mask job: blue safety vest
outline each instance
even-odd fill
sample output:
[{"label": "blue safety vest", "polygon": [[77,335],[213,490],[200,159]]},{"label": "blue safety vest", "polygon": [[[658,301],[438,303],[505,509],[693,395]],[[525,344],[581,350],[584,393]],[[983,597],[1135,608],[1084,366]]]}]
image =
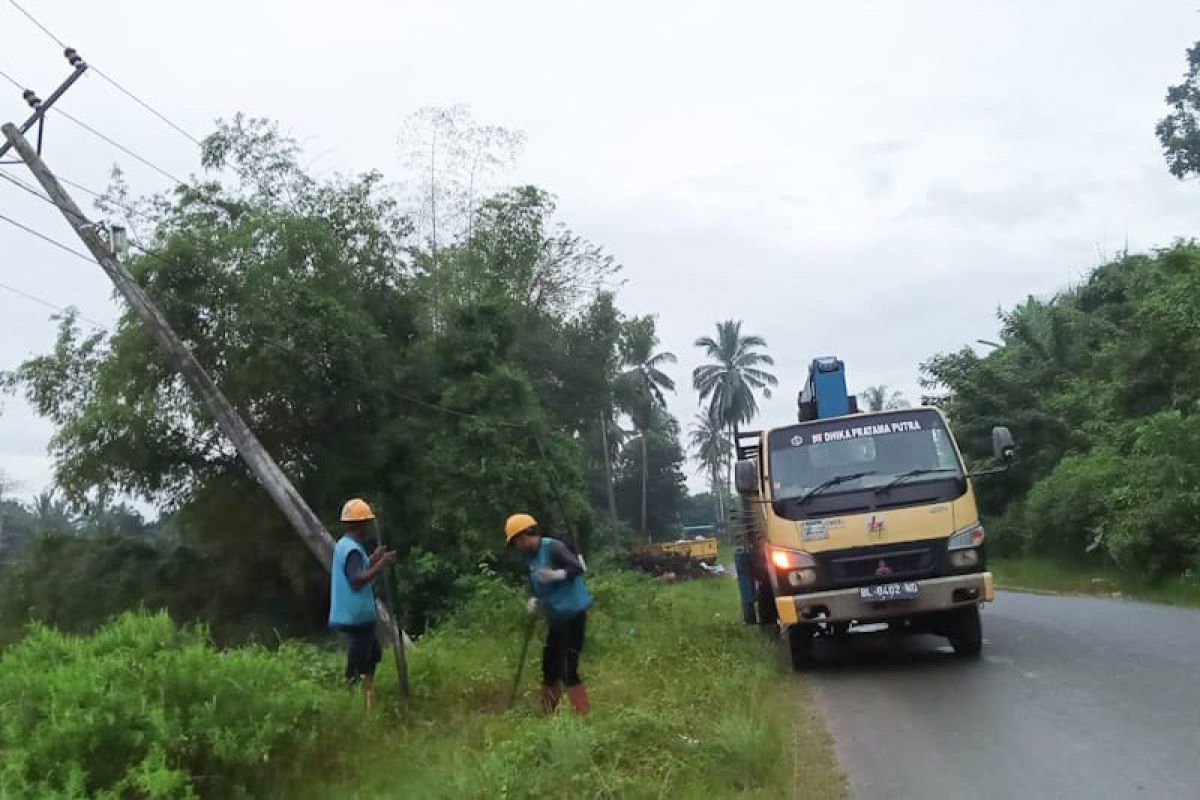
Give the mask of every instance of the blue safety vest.
[{"label": "blue safety vest", "polygon": [[591,607],[592,599],[584,584],[583,576],[579,575],[563,581],[544,583],[536,578],[537,570],[544,568],[555,568],[550,560],[550,545],[553,540],[548,537],[542,537],[539,547],[531,562],[530,577],[533,593],[549,619],[560,619],[569,618]]},{"label": "blue safety vest", "polygon": [[347,557],[356,550],[362,555],[364,568],[369,567],[369,557],[364,546],[349,535],[343,535],[336,544],[331,568],[329,625],[333,627],[349,625],[359,625],[376,622],[376,612],[373,592],[370,581],[355,590],[345,572]]}]

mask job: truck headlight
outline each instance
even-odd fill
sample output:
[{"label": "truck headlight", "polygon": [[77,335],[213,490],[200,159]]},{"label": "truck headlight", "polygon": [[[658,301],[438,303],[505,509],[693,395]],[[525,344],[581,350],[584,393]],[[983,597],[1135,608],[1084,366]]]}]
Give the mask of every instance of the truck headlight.
[{"label": "truck headlight", "polygon": [[814,585],[817,581],[816,563],[814,558],[807,552],[788,548],[770,547],[770,561],[778,572],[781,580],[785,580],[788,586],[794,589],[798,589]]},{"label": "truck headlight", "polygon": [[809,568],[789,571],[787,575],[787,580],[790,586],[794,588],[801,588],[813,585],[816,581],[817,577],[815,569]]},{"label": "truck headlight", "polygon": [[954,568],[962,569],[975,566],[979,561],[979,551],[973,548],[954,550],[949,553],[949,561]]},{"label": "truck headlight", "polygon": [[951,551],[979,547],[983,542],[985,537],[985,533],[983,528],[980,524],[976,523],[956,532],[949,537],[947,549]]},{"label": "truck headlight", "polygon": [[811,569],[817,567],[814,559],[808,552],[773,546],[770,549],[770,559],[775,568],[781,571],[797,570],[807,568]]}]

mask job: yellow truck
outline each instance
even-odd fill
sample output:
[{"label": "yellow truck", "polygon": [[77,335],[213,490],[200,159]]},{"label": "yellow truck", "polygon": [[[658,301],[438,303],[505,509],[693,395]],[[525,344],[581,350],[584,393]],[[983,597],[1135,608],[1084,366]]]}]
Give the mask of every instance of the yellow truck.
[{"label": "yellow truck", "polygon": [[801,397],[799,424],[739,434],[735,482],[749,520],[735,560],[746,623],[780,626],[795,669],[809,665],[817,636],[846,636],[854,626],[885,622],[892,630],[946,635],[958,656],[978,657],[982,642],[979,606],[993,600],[993,577],[986,569],[985,534],[979,519],[972,482],[981,475],[1004,471],[1015,456],[1016,447],[1006,427],[992,429],[993,451],[1001,466],[969,474],[946,420],[938,409],[929,407],[862,413],[845,399],[844,368],[837,359],[817,359]]}]

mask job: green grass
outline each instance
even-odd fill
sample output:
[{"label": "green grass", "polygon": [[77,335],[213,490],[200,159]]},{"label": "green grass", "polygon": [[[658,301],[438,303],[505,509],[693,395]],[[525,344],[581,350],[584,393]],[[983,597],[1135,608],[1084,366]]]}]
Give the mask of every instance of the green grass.
[{"label": "green grass", "polygon": [[[402,719],[383,712],[341,750],[339,776],[309,786],[310,797],[491,798],[495,797],[706,798],[844,797],[844,780],[834,761],[831,744],[803,681],[789,674],[778,650],[759,633],[740,624],[734,580],[712,579],[667,586],[629,573],[612,573],[589,581],[596,599],[581,670],[591,693],[593,712],[584,720],[563,709],[549,719],[535,714],[540,644],[532,645],[517,709],[505,709],[519,647],[522,613],[519,595],[489,584],[465,613],[421,640],[409,655],[415,696],[410,714]],[[395,701],[395,680],[386,661],[380,682],[385,706]]]},{"label": "green grass", "polygon": [[1200,577],[1194,575],[1168,579],[1155,583],[1124,574],[1112,567],[1095,567],[1040,558],[989,558],[989,565],[1000,588],[1017,588],[1071,594],[1106,596],[1116,596],[1174,605],[1200,607]]}]

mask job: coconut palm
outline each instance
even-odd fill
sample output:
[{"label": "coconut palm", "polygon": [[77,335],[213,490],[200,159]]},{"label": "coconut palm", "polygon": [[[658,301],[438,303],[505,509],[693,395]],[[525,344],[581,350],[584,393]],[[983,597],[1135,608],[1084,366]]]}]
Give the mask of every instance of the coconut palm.
[{"label": "coconut palm", "polygon": [[37,529],[44,532],[62,532],[72,530],[74,526],[74,521],[66,504],[55,495],[54,491],[44,491],[35,496],[31,509]]},{"label": "coconut palm", "polygon": [[675,391],[675,382],[661,370],[662,365],[677,363],[677,358],[672,352],[654,352],[659,344],[653,316],[630,319],[624,326],[620,343],[622,371],[617,379],[617,393],[622,408],[630,417],[640,436],[642,453],[641,534],[647,537],[647,491],[648,471],[647,434],[652,424],[654,410],[665,406],[664,390]]},{"label": "coconut palm", "polygon": [[698,366],[693,372],[693,386],[699,393],[701,402],[708,400],[710,411],[735,437],[739,426],[753,419],[758,410],[756,393],[760,391],[765,398],[771,397],[771,387],[778,385],[777,377],[762,367],[774,365],[773,359],[758,349],[767,347],[765,339],[756,335],[741,335],[742,321],[729,320],[717,323],[717,337],[700,337],[695,342],[713,363]]},{"label": "coconut palm", "polygon": [[908,408],[909,404],[900,391],[893,391],[889,393],[889,387],[883,384],[868,386],[859,396],[862,401],[866,411],[875,412],[886,410]]},{"label": "coconut palm", "polygon": [[710,489],[716,499],[718,520],[725,520],[724,498],[725,490],[721,483],[721,474],[727,470],[732,453],[731,441],[728,437],[721,421],[709,413],[698,413],[689,431],[690,444],[701,467],[706,473],[710,482]]}]

